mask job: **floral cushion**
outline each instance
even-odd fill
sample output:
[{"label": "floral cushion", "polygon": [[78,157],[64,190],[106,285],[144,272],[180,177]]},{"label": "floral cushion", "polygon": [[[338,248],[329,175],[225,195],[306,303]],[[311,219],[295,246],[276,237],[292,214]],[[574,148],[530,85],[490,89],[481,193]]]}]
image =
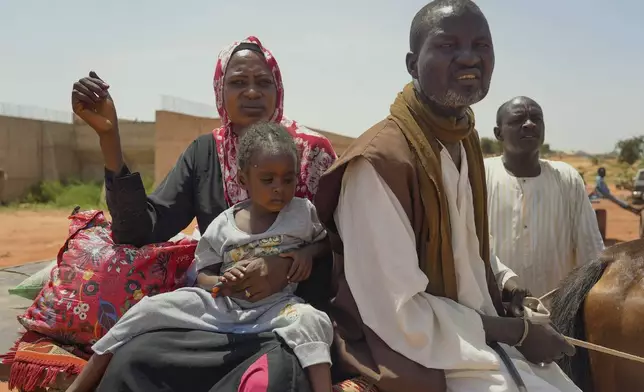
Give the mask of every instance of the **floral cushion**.
[{"label": "floral cushion", "polygon": [[186,273],[193,260],[197,242],[193,240],[182,240],[176,243],[168,242],[138,248],[127,245],[117,245],[113,242],[109,223],[101,211],[85,211],[72,214],[68,239],[58,255],[56,267],[52,270],[51,279],[36,298],[32,306],[18,320],[28,330],[37,332],[54,339],[62,344],[73,344],[83,346],[87,349],[110,329],[127,310],[145,296],[171,291],[184,286],[186,282]]},{"label": "floral cushion", "polygon": [[366,378],[362,377],[357,377],[352,379],[346,380],[337,384],[333,386],[333,392],[378,392],[378,389],[369,382]]}]

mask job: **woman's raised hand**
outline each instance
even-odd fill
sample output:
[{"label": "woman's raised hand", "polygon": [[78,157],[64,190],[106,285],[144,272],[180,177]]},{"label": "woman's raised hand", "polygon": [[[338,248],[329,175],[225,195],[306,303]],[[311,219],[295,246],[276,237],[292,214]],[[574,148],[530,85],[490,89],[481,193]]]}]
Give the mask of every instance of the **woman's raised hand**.
[{"label": "woman's raised hand", "polygon": [[108,91],[110,86],[106,83],[92,70],[87,77],[83,78],[74,83],[71,97],[73,111],[77,115],[95,130],[99,135],[116,132],[118,131],[117,115],[114,103]]}]

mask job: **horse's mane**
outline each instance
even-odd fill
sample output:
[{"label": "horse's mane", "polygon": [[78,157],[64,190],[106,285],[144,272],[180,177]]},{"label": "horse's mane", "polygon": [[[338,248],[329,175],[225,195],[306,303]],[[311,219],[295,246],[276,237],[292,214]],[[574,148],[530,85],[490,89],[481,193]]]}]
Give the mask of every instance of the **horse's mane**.
[{"label": "horse's mane", "polygon": [[[619,285],[626,292],[628,287],[640,281],[644,273],[644,240],[636,240],[614,245],[604,250],[598,258],[573,270],[561,283],[551,302],[551,320],[556,329],[565,336],[586,340],[586,333],[584,323],[584,302],[588,293],[600,279],[608,266],[617,260],[630,262],[622,263],[618,276]],[[569,376],[576,385],[584,391],[593,391],[588,353],[586,349],[577,348],[576,355],[572,357],[565,357],[557,362],[563,371]]]},{"label": "horse's mane", "polygon": [[[585,340],[585,330],[583,312],[583,305],[587,294],[594,285],[598,282],[609,263],[600,257],[573,270],[561,283],[551,302],[551,320],[556,329],[561,333],[566,336]],[[590,365],[588,353],[585,349],[578,348],[574,357],[565,356],[557,362],[561,368],[571,379],[576,385],[584,391],[592,391],[592,382],[589,373]]]}]

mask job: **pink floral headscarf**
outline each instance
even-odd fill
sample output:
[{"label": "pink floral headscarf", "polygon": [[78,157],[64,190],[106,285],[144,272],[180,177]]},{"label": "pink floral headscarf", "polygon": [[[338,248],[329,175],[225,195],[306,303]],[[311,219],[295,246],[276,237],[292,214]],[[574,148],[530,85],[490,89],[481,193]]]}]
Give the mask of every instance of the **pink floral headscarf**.
[{"label": "pink floral headscarf", "polygon": [[271,52],[262,45],[258,38],[252,36],[242,41],[235,42],[220,52],[214,76],[214,87],[216,99],[216,104],[222,123],[221,127],[213,131],[222,172],[224,192],[227,204],[231,206],[247,199],[248,195],[238,182],[237,169],[237,153],[238,137],[232,130],[232,125],[225,109],[223,93],[224,79],[226,68],[235,48],[243,43],[249,43],[257,45],[262,52],[268,66],[272,73],[277,91],[276,108],[270,121],[280,123],[291,133],[300,153],[300,170],[296,193],[296,197],[307,198],[312,201],[318,189],[319,178],[330,167],[337,157],[328,139],[319,134],[299,125],[295,122],[286,118],[283,113],[284,95],[283,83],[279,67]]}]

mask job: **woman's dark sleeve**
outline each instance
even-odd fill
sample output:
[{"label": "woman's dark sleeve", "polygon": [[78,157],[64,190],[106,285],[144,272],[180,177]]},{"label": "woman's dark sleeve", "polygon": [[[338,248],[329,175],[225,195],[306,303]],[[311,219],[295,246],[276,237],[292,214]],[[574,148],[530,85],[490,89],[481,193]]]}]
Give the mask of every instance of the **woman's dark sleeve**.
[{"label": "woman's dark sleeve", "polygon": [[151,195],[147,196],[141,177],[139,173],[131,173],[125,165],[120,173],[114,173],[106,170],[105,176],[106,198],[108,208],[112,217],[112,228],[113,238],[116,243],[134,245],[139,247],[147,244],[166,241],[188,226],[195,216],[194,201],[194,169],[196,146],[194,141],[184,152],[175,165],[163,181]]}]

